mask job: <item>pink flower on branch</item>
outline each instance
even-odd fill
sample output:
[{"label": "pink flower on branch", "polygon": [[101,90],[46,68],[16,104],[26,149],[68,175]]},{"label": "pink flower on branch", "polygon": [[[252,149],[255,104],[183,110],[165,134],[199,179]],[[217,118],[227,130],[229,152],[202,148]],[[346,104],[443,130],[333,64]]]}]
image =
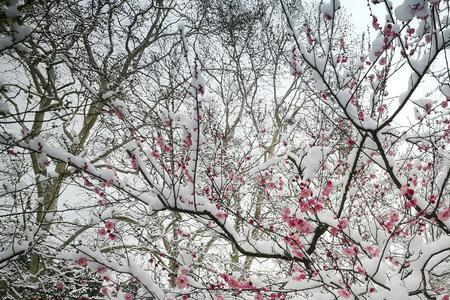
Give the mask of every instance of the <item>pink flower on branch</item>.
[{"label": "pink flower on branch", "polygon": [[184,288],[188,286],[188,279],[186,275],[182,274],[178,274],[175,280],[175,283],[178,288]]}]

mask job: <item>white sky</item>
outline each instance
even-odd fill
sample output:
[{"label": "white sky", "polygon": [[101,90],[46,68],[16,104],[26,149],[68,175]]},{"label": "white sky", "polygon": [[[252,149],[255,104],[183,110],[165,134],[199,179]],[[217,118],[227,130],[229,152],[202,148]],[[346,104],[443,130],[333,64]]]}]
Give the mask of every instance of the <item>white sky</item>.
[{"label": "white sky", "polygon": [[[367,6],[367,0],[341,0],[341,5],[347,9],[347,13],[351,13],[352,21],[355,25],[357,29],[365,30],[369,26],[371,27],[372,20],[370,16],[370,12]],[[371,5],[373,12],[378,17],[380,21],[385,21],[381,19],[385,14],[385,3],[381,3],[377,5]],[[395,8],[396,7],[403,2],[400,0],[391,0]],[[371,0],[368,1],[372,2]],[[379,23],[382,24],[382,22]]]},{"label": "white sky", "polygon": [[[384,3],[373,5],[371,0],[341,0],[341,6],[347,11],[345,12],[351,15],[351,20],[355,27],[355,33],[360,34],[358,33],[367,32],[367,27],[373,35],[370,37],[371,41],[376,37],[376,33],[373,29],[372,24],[372,19],[369,8],[366,1],[370,1],[373,14],[378,18],[378,22],[383,26],[387,14],[386,7]],[[397,96],[405,91],[407,88],[410,72],[409,68],[404,68],[396,73],[393,77],[389,79],[387,89],[391,96]],[[415,122],[413,111],[413,105],[407,105],[394,121],[394,123],[405,125],[407,125],[410,121]],[[403,0],[391,0],[394,8],[403,3]],[[414,93],[412,99],[417,99],[419,95],[423,97],[423,93],[419,90]]]}]

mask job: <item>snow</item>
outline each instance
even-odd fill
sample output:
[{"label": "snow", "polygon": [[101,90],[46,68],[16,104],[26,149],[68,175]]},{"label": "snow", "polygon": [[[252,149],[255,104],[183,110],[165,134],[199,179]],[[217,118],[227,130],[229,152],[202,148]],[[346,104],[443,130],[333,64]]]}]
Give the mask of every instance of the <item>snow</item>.
[{"label": "snow", "polygon": [[405,1],[400,5],[396,7],[394,11],[396,16],[397,20],[404,22],[407,22],[413,19],[414,17],[414,12]]},{"label": "snow", "polygon": [[450,251],[450,236],[445,236],[431,243],[425,244],[420,247],[420,251],[416,248],[416,252],[420,252],[419,257],[411,262],[409,269],[415,272],[421,272],[421,269],[428,264],[430,264],[429,260],[434,256],[440,253],[446,254],[448,255]]},{"label": "snow", "polygon": [[10,112],[9,105],[5,102],[0,100],[0,115],[3,114],[9,114]]},{"label": "snow", "polygon": [[428,55],[425,55],[420,58],[415,60],[416,59],[411,59],[410,62],[411,62],[411,66],[414,70],[420,74],[423,74],[429,62],[429,58]]},{"label": "snow", "polygon": [[384,37],[383,35],[379,35],[372,43],[372,46],[369,53],[369,59],[373,62],[374,62],[381,56],[384,51],[384,46],[385,44]]},{"label": "snow", "polygon": [[28,244],[27,242],[23,242],[21,243],[16,241],[5,248],[1,247],[3,248],[0,251],[0,268],[4,261],[7,261],[12,258],[18,253],[26,251],[28,248]]},{"label": "snow", "polygon": [[72,144],[75,145],[76,145],[80,144],[80,140],[78,136],[74,136],[72,140]]},{"label": "snow", "polygon": [[399,275],[396,275],[392,278],[391,279],[389,287],[390,287],[389,299],[409,299],[409,295],[404,283],[401,279],[401,274],[397,274]]},{"label": "snow", "polygon": [[250,177],[253,177],[257,175],[260,175],[260,173],[266,170],[270,167],[279,163],[280,159],[279,157],[274,157],[272,158],[271,158],[265,162],[259,165],[254,167],[248,171],[247,172]]},{"label": "snow", "polygon": [[311,289],[317,287],[321,286],[320,285],[317,281],[310,280],[304,279],[306,280],[299,280],[294,278],[300,274],[296,273],[293,273],[292,278],[289,279],[289,280],[284,287],[284,289],[289,290],[302,290]]},{"label": "snow", "polygon": [[329,1],[325,1],[321,6],[321,11],[325,18],[325,19],[329,19],[333,17],[336,10],[340,9],[341,5],[340,0],[327,0]]},{"label": "snow", "polygon": [[440,87],[440,91],[449,99],[450,99],[450,85],[443,85]]},{"label": "snow", "polygon": [[123,115],[129,114],[128,113],[126,103],[124,101],[117,99],[110,101],[111,106],[118,110]]},{"label": "snow", "polygon": [[107,91],[109,92],[104,92],[106,93],[102,94],[101,98],[104,100],[108,99],[114,96],[115,94],[115,92],[113,91]]},{"label": "snow", "polygon": [[127,258],[126,263],[122,263],[119,261],[113,261],[109,260],[99,251],[94,251],[85,246],[77,246],[77,252],[74,251],[70,252],[63,252],[58,255],[58,259],[67,259],[75,261],[79,260],[81,258],[87,258],[88,262],[88,267],[92,272],[96,272],[100,266],[104,266],[111,270],[122,273],[126,273],[131,275],[137,279],[142,284],[146,290],[159,300],[164,299],[165,295],[164,291],[151,279],[151,274],[141,268],[131,260]]},{"label": "snow", "polygon": [[320,74],[315,70],[312,70],[312,75],[313,83],[317,90],[320,91],[326,90],[326,85],[324,84]]},{"label": "snow", "polygon": [[303,179],[312,179],[327,155],[331,150],[330,148],[326,147],[312,146],[314,147],[309,148],[306,155],[301,162],[301,167],[303,174]]},{"label": "snow", "polygon": [[199,67],[195,67],[192,71],[192,77],[191,86],[197,91],[195,92],[191,92],[192,95],[196,95],[199,94],[203,95],[206,83],[204,78],[201,73],[201,71],[197,68]]},{"label": "snow", "polygon": [[177,25],[177,27],[180,32],[184,32],[185,28],[185,24],[183,22],[179,22]]},{"label": "snow", "polygon": [[2,51],[7,48],[24,41],[31,34],[33,30],[30,26],[19,25],[15,23],[13,25],[12,36],[10,37],[1,38],[0,41],[0,51]]},{"label": "snow", "polygon": [[434,182],[437,188],[439,193],[444,187],[443,185],[445,181],[445,179],[447,175],[450,171],[450,160],[446,158],[445,158],[440,167],[440,170],[437,176],[436,177],[435,182]]},{"label": "snow", "polygon": [[183,249],[182,251],[181,249],[177,258],[177,262],[182,266],[190,267],[193,265],[194,261],[193,257],[190,251]]},{"label": "snow", "polygon": [[[15,19],[20,18],[20,13],[18,9],[19,4],[20,4],[18,0],[13,0],[6,2],[10,4],[5,11],[6,16],[12,19],[11,23],[12,31],[11,29],[12,36],[8,36],[0,39],[0,51],[10,47],[23,41],[31,34],[33,30],[31,27],[24,25],[19,25]],[[1,113],[1,108],[0,111]]]}]

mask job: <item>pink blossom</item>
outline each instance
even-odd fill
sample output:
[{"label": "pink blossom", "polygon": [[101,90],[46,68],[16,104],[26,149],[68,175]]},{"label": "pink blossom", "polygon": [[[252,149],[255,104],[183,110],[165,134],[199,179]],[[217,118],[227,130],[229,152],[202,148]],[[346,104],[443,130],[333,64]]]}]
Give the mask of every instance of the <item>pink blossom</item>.
[{"label": "pink blossom", "polygon": [[294,256],[298,258],[302,259],[304,258],[304,254],[298,250],[294,248],[293,251]]},{"label": "pink blossom", "polygon": [[178,288],[183,288],[187,287],[188,283],[188,281],[187,276],[182,274],[178,274],[176,278],[175,283]]},{"label": "pink blossom", "polygon": [[323,210],[323,204],[321,202],[317,201],[314,205],[314,210],[317,212],[319,212]]},{"label": "pink blossom", "polygon": [[220,210],[216,212],[215,215],[216,218],[221,221],[225,221],[227,219],[228,215],[229,214],[223,211]]},{"label": "pink blossom", "polygon": [[383,105],[379,105],[381,106],[378,106],[377,111],[378,113],[382,113],[386,110],[385,109]]},{"label": "pink blossom", "polygon": [[350,298],[351,294],[348,290],[344,289],[341,289],[338,291],[338,295],[344,298]]},{"label": "pink blossom", "polygon": [[410,185],[402,185],[400,189],[401,194],[406,196],[407,197],[412,197],[414,195],[414,191],[413,189],[408,186]]},{"label": "pink blossom", "polygon": [[187,149],[189,149],[192,145],[193,144],[192,141],[191,134],[187,134],[189,135],[183,140],[183,147]]},{"label": "pink blossom", "polygon": [[293,217],[289,219],[287,223],[287,225],[291,228],[296,228],[294,227],[298,226],[299,222],[300,221],[296,218]]},{"label": "pink blossom", "polygon": [[55,284],[55,288],[59,290],[63,290],[65,287],[65,286],[64,282],[60,281],[57,281]]},{"label": "pink blossom", "polygon": [[92,183],[85,177],[83,177],[84,182],[84,186],[87,187],[93,186],[92,185]]},{"label": "pink blossom", "polygon": [[285,208],[283,209],[282,218],[283,222],[287,222],[286,223],[288,222],[290,218],[289,217],[290,213],[290,209],[289,208]]},{"label": "pink blossom", "polygon": [[375,30],[377,30],[381,29],[380,25],[379,25],[377,17],[373,16],[372,17],[372,25]]},{"label": "pink blossom", "polygon": [[108,289],[107,287],[102,287],[100,290],[100,294],[104,295],[105,297],[107,295],[109,290]]},{"label": "pink blossom", "polygon": [[129,293],[124,293],[124,300],[133,300],[133,296]]},{"label": "pink blossom", "polygon": [[389,215],[390,219],[392,222],[396,222],[400,219],[398,213],[395,211],[391,211]]},{"label": "pink blossom", "polygon": [[281,294],[282,293],[271,293],[270,295],[270,299],[279,299]]},{"label": "pink blossom", "polygon": [[107,234],[107,230],[104,228],[99,228],[97,231],[97,233],[101,236],[105,236]]},{"label": "pink blossom", "polygon": [[112,233],[111,232],[108,236],[108,238],[112,241],[116,240],[117,237],[116,234]]},{"label": "pink blossom", "polygon": [[85,257],[81,257],[76,261],[78,265],[83,266],[81,267],[87,266],[88,262],[88,261]]},{"label": "pink blossom", "polygon": [[334,18],[330,15],[326,13],[324,15],[324,19],[327,21],[329,21],[333,19]]},{"label": "pink blossom", "polygon": [[105,223],[105,228],[108,230],[113,230],[115,227],[115,222],[111,220],[107,220]]},{"label": "pink blossom", "polygon": [[338,229],[342,230],[348,227],[349,222],[348,219],[344,218],[345,219],[341,219],[339,220]]},{"label": "pink blossom", "polygon": [[267,184],[267,188],[271,190],[274,189],[275,189],[276,186],[274,182],[270,182]]},{"label": "pink blossom", "polygon": [[385,223],[386,228],[390,231],[392,231],[392,230],[394,226],[394,222],[393,221],[389,221]]},{"label": "pink blossom", "polygon": [[190,268],[186,266],[181,266],[178,271],[179,271],[180,274],[186,275],[190,272]]},{"label": "pink blossom", "polygon": [[379,256],[379,255],[381,251],[376,247],[372,246],[368,246],[365,248],[368,253],[369,251],[369,253],[372,257],[376,257]]},{"label": "pink blossom", "polygon": [[446,220],[450,219],[450,208],[449,208],[445,210],[441,210],[438,214],[438,218],[442,221],[448,221]]},{"label": "pink blossom", "polygon": [[302,198],[306,198],[310,197],[312,193],[311,190],[305,187],[305,188],[302,189],[300,193],[300,195]]},{"label": "pink blossom", "polygon": [[357,252],[357,248],[354,246],[350,247],[348,247],[343,249],[343,254],[344,254],[350,257],[355,256],[356,256]]},{"label": "pink blossom", "polygon": [[264,299],[263,295],[259,294],[256,294],[254,298],[254,300],[264,300]]},{"label": "pink blossom", "polygon": [[299,232],[303,233],[304,234],[309,234],[313,232],[313,229],[310,223],[300,218],[298,227]]},{"label": "pink blossom", "polygon": [[336,236],[338,234],[339,230],[337,228],[333,227],[329,229],[329,231],[331,235]]},{"label": "pink blossom", "polygon": [[159,159],[161,155],[155,150],[156,151],[151,151],[151,153],[150,153],[153,158],[158,159]]},{"label": "pink blossom", "polygon": [[429,198],[429,200],[431,203],[435,203],[437,198],[435,195],[431,195]]},{"label": "pink blossom", "polygon": [[101,277],[103,280],[108,282],[111,281],[111,277],[109,275],[105,274],[104,274],[102,275],[101,276]]},{"label": "pink blossom", "polygon": [[448,106],[448,101],[447,100],[443,100],[440,105],[441,105],[442,108],[447,108]]},{"label": "pink blossom", "polygon": [[333,184],[332,181],[327,181],[327,182],[322,191],[322,195],[325,197],[328,197],[331,192],[332,188],[333,188]]},{"label": "pink blossom", "polygon": [[303,272],[299,273],[295,273],[293,277],[294,280],[297,281],[301,281],[305,279],[306,279],[306,274]]},{"label": "pink blossom", "polygon": [[415,207],[417,205],[417,201],[416,199],[412,199],[412,200],[405,202],[404,207],[407,208]]},{"label": "pink blossom", "polygon": [[237,279],[230,275],[224,274],[222,274],[221,277],[226,281],[230,288],[236,289],[241,288],[241,285]]},{"label": "pink blossom", "polygon": [[138,169],[138,162],[136,157],[133,153],[133,155],[131,155],[131,164],[133,169],[136,170]]}]

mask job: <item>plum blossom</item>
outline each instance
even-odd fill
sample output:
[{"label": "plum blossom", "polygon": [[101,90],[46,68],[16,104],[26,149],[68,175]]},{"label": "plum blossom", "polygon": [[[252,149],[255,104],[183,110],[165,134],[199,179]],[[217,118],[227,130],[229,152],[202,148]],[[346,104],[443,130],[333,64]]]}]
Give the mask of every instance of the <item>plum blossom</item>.
[{"label": "plum blossom", "polygon": [[325,20],[329,21],[329,20],[333,19],[334,13],[339,9],[341,5],[340,0],[331,0],[324,2],[321,6],[321,11],[325,19]]},{"label": "plum blossom", "polygon": [[345,289],[341,289],[338,291],[338,295],[342,297],[342,298],[346,298],[347,299],[351,297],[351,293],[347,290]]},{"label": "plum blossom", "polygon": [[78,265],[83,267],[87,266],[88,262],[87,258],[83,257],[81,257],[76,261]]},{"label": "plum blossom", "polygon": [[440,211],[437,215],[439,219],[439,220],[444,221],[448,221],[446,220],[450,219],[450,208],[446,208],[448,209],[444,209]]},{"label": "plum blossom", "polygon": [[311,190],[305,187],[300,191],[300,196],[303,198],[308,198],[310,197],[312,193]]},{"label": "plum blossom", "polygon": [[65,287],[65,285],[63,281],[57,281],[55,284],[55,288],[59,290],[63,290]]},{"label": "plum blossom", "polygon": [[347,256],[352,257],[356,256],[358,248],[357,250],[357,248],[354,244],[352,247],[348,247],[343,249],[343,254],[345,254]]},{"label": "plum blossom", "polygon": [[339,222],[337,228],[340,230],[342,230],[348,227],[349,222],[348,219],[344,218],[342,219],[341,219],[337,222]]},{"label": "plum blossom", "polygon": [[333,187],[333,182],[329,180],[328,180],[325,185],[322,191],[322,196],[326,197],[330,197],[329,196]]},{"label": "plum blossom", "polygon": [[110,232],[108,236],[109,240],[113,241],[116,240],[117,236],[115,235],[117,234],[111,233]]},{"label": "plum blossom", "polygon": [[188,280],[187,276],[182,274],[178,274],[175,280],[175,283],[178,288],[184,288],[188,286]]},{"label": "plum blossom", "polygon": [[378,257],[381,252],[379,248],[372,246],[368,246],[364,249],[373,257]]},{"label": "plum blossom", "polygon": [[291,75],[297,77],[302,75],[304,71],[299,62],[297,58],[296,51],[296,46],[294,45],[291,50],[290,55],[291,55],[290,60]]},{"label": "plum blossom", "polygon": [[228,215],[228,213],[220,210],[216,212],[215,215],[216,218],[221,221],[225,221],[227,219]]},{"label": "plum blossom", "polygon": [[104,296],[108,295],[109,291],[108,287],[102,287],[100,290],[100,294]]},{"label": "plum blossom", "polygon": [[105,227],[106,229],[111,231],[112,230],[115,228],[115,222],[111,220],[107,220],[105,223]]},{"label": "plum blossom", "polygon": [[107,234],[107,230],[104,228],[99,228],[97,231],[97,233],[101,236],[106,236]]}]

